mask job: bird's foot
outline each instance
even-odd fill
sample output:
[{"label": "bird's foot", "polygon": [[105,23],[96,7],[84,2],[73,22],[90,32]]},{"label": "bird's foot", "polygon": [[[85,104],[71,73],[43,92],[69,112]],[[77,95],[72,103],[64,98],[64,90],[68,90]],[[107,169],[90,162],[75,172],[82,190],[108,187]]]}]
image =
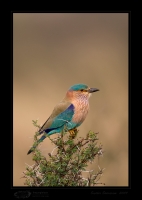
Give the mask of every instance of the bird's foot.
[{"label": "bird's foot", "polygon": [[69,130],[70,136],[69,137],[70,139],[74,139],[76,136],[78,131],[75,127],[74,129]]}]

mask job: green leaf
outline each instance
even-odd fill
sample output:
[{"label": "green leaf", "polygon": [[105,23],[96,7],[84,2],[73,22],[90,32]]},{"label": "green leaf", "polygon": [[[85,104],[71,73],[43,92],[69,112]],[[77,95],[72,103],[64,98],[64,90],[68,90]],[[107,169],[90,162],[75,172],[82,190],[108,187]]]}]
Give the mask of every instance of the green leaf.
[{"label": "green leaf", "polygon": [[[59,137],[58,135],[54,140],[48,136],[47,140],[48,139],[54,147],[58,146],[57,150],[54,151],[54,153],[48,151],[46,155],[42,155],[41,151],[37,148],[39,143],[37,142],[39,134],[36,129],[34,137],[34,143],[35,147],[34,152],[32,155],[32,159],[34,163],[29,167],[26,167],[26,171],[24,172],[25,180],[24,184],[30,186],[28,187],[35,186],[45,186],[49,187],[60,186],[62,187],[67,186],[87,186],[88,181],[83,179],[83,175],[82,170],[87,172],[90,161],[94,161],[96,157],[95,155],[99,156],[98,153],[101,147],[97,145],[98,135],[92,131],[89,131],[85,138],[81,138],[81,137],[73,139],[69,138],[67,134],[68,132],[64,130]],[[89,175],[90,177],[90,183],[92,186],[96,184],[94,178],[93,174]],[[38,120],[33,120],[33,125],[39,129]],[[97,180],[102,172],[97,172],[96,179]]]}]

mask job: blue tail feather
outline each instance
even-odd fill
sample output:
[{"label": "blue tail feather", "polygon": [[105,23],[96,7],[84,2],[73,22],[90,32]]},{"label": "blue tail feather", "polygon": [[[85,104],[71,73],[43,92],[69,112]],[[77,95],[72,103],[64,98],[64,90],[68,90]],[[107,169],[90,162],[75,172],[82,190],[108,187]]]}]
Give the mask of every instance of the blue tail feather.
[{"label": "blue tail feather", "polygon": [[43,141],[46,137],[46,135],[44,135],[36,142],[35,143],[31,149],[29,150],[27,154],[29,154],[34,151],[36,147],[37,147],[39,143]]}]

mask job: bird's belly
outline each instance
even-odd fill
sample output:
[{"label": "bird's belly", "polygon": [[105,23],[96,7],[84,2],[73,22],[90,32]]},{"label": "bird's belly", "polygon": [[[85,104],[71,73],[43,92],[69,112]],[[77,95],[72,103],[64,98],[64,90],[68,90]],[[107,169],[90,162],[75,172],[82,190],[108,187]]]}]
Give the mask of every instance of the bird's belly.
[{"label": "bird's belly", "polygon": [[73,122],[79,124],[81,124],[85,119],[87,115],[88,111],[86,112],[80,112],[76,114],[75,113],[72,119]]},{"label": "bird's belly", "polygon": [[84,121],[88,113],[89,107],[88,103],[87,105],[81,107],[77,106],[75,108],[75,112],[72,119],[73,122],[79,125]]}]

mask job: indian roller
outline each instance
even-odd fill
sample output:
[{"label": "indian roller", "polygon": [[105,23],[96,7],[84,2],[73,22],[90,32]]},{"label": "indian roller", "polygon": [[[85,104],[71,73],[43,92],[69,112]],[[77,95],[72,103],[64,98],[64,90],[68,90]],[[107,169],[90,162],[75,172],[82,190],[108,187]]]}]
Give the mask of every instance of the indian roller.
[{"label": "indian roller", "polygon": [[36,148],[39,143],[43,141],[46,137],[56,133],[61,133],[63,130],[65,126],[66,130],[70,132],[70,135],[73,131],[77,130],[76,128],[80,126],[85,119],[88,113],[89,107],[89,99],[92,93],[100,90],[96,88],[91,88],[84,84],[76,84],[70,87],[62,101],[59,102],[54,108],[52,113],[39,130],[37,135],[43,134],[41,138],[37,141],[37,143],[33,145],[33,147],[29,150],[27,154],[29,154]]}]

